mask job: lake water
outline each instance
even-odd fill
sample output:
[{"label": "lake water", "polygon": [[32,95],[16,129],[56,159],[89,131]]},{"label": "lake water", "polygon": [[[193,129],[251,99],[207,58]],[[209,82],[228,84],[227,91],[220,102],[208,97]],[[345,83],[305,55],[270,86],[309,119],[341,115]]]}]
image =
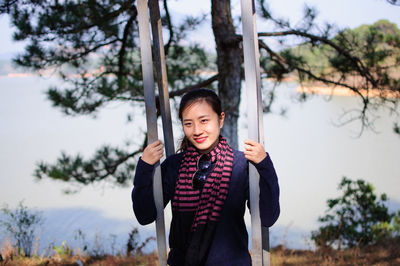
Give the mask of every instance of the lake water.
[{"label": "lake water", "polygon": [[[142,111],[134,115],[134,123],[126,123],[126,114],[134,109],[129,105],[117,104],[110,105],[96,115],[97,119],[90,117],[67,117],[57,109],[53,108],[43,93],[49,85],[59,83],[55,78],[41,78],[30,76],[5,76],[0,76],[0,203],[15,207],[22,199],[27,206],[43,210],[50,218],[55,213],[64,211],[64,217],[73,217],[66,225],[58,219],[56,223],[64,226],[47,225],[45,229],[52,228],[50,233],[43,232],[47,246],[50,240],[59,245],[66,238],[72,239],[75,229],[85,229],[93,238],[96,230],[103,232],[103,236],[114,235],[122,236],[118,240],[121,244],[127,240],[123,238],[133,226],[138,226],[132,212],[130,198],[130,187],[122,188],[105,183],[87,186],[75,195],[65,195],[60,191],[68,186],[62,183],[48,180],[35,182],[32,174],[38,161],[54,162],[63,150],[70,155],[79,153],[88,159],[94,150],[104,144],[118,145],[122,146],[126,140],[137,141],[137,137],[145,128]],[[283,242],[290,247],[307,247],[307,239],[310,231],[318,228],[317,218],[325,212],[327,199],[338,196],[337,186],[343,176],[353,179],[363,179],[374,184],[377,193],[388,193],[391,210],[400,208],[400,168],[399,163],[400,137],[392,133],[392,119],[383,111],[378,113],[381,117],[376,123],[377,134],[367,130],[357,139],[359,122],[341,127],[333,125],[343,111],[356,107],[357,99],[353,97],[336,96],[327,102],[326,97],[316,96],[304,103],[298,103],[294,100],[296,85],[287,84],[280,89],[276,110],[283,106],[288,110],[285,116],[270,114],[264,116],[266,150],[270,153],[278,174],[281,190],[281,215],[277,223],[271,229],[271,241],[276,244]],[[244,99],[242,103],[239,134],[240,143],[247,137],[247,130]],[[154,225],[141,228],[144,237],[153,233]],[[168,207],[166,212],[167,224],[171,221]],[[177,125],[175,131],[180,132]]]}]

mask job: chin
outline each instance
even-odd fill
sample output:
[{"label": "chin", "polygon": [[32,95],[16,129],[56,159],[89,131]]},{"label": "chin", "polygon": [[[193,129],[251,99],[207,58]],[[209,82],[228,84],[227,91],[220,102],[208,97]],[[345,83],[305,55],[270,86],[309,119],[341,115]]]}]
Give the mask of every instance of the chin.
[{"label": "chin", "polygon": [[193,140],[192,142],[191,140],[192,145],[197,149],[201,151],[202,150],[206,150],[210,148],[211,146],[210,144],[204,143],[197,143],[197,142]]},{"label": "chin", "polygon": [[201,151],[204,150],[208,150],[211,146],[212,145],[195,145],[196,148]]},{"label": "chin", "polygon": [[193,139],[190,140],[193,145],[200,151],[207,151],[215,146],[217,140],[210,140],[210,138],[208,138],[205,142],[201,143],[198,143]]}]

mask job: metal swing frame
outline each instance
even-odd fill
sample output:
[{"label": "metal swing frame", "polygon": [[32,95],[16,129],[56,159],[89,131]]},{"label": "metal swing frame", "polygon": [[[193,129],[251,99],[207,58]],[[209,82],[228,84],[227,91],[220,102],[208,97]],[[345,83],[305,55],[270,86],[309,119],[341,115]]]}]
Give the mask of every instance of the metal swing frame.
[{"label": "metal swing frame", "polygon": [[[258,41],[258,35],[256,25],[256,16],[254,0],[241,0],[241,7],[243,39],[244,62],[245,76],[245,83],[247,94],[247,110],[248,128],[253,130],[248,130],[248,137],[264,145],[263,113],[262,106],[261,84],[260,71],[260,59]],[[249,164],[250,207],[251,217],[252,243],[252,265],[261,265],[265,266],[270,265],[269,238],[269,229],[261,225],[259,206],[259,197],[260,193],[259,182],[259,175],[254,165]]]},{"label": "metal swing frame", "polygon": [[[159,92],[159,98],[163,127],[165,145],[167,157],[174,153],[174,146],[166,69],[160,13],[158,0],[137,0],[140,46],[142,65],[142,69],[145,100],[148,144],[158,140],[157,119],[152,55],[154,53]],[[258,41],[256,26],[256,18],[254,0],[241,0],[242,25],[243,29],[243,42],[245,73],[245,84],[247,92],[248,127],[255,130],[249,130],[249,138],[264,145],[263,130],[262,107]],[[269,239],[268,228],[262,227],[259,210],[259,175],[254,166],[250,163],[249,168],[250,202],[252,241],[252,265],[270,266]],[[154,171],[153,184],[153,192],[157,211],[156,228],[159,265],[163,266],[167,265],[167,253],[164,214],[164,202],[162,193],[161,172],[159,163],[157,163]],[[149,21],[151,21],[153,48],[152,48]]]}]

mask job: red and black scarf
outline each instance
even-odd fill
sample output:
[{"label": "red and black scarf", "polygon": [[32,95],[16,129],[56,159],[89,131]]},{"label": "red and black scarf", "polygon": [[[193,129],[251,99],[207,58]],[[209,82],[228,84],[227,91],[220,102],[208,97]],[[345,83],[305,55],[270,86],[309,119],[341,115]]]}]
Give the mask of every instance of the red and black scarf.
[{"label": "red and black scarf", "polygon": [[171,248],[178,248],[185,260],[183,265],[187,266],[204,264],[215,232],[216,226],[219,220],[223,206],[228,194],[230,180],[233,164],[233,151],[228,144],[225,138],[220,135],[219,142],[214,149],[210,151],[211,159],[215,166],[208,176],[202,190],[197,190],[192,188],[192,178],[197,169],[197,161],[201,155],[194,146],[190,145],[184,154],[180,165],[179,174],[175,188],[175,193],[172,202],[172,206],[173,216],[170,235]]}]

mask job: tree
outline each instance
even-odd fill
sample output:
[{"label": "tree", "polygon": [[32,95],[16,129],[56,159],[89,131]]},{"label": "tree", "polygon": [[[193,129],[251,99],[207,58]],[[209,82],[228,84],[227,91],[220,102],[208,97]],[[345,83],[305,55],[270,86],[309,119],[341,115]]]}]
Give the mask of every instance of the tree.
[{"label": "tree", "polygon": [[23,202],[20,202],[18,206],[15,210],[11,210],[8,206],[3,207],[1,210],[4,215],[0,221],[0,225],[13,237],[16,242],[15,246],[19,254],[24,255],[30,257],[31,255],[33,243],[36,233],[37,227],[43,222],[42,214],[28,209],[28,207],[23,205]]},{"label": "tree", "polygon": [[[28,41],[25,52],[14,59],[15,64],[39,72],[50,69],[56,70],[65,83],[59,87],[50,88],[47,93],[49,100],[58,108],[68,115],[87,115],[94,114],[109,102],[121,102],[143,107],[143,95],[138,47],[137,12],[135,1],[121,0],[43,1],[2,0],[0,4],[0,14],[8,14],[15,29],[14,37],[15,41]],[[388,108],[396,114],[398,99],[387,96],[399,93],[399,78],[395,74],[398,68],[400,42],[396,32],[389,43],[382,39],[379,27],[353,46],[353,41],[360,38],[328,24],[322,27],[315,24],[316,11],[306,6],[303,20],[292,25],[290,21],[276,18],[269,9],[265,0],[258,0],[256,7],[259,17],[274,30],[259,33],[262,74],[262,78],[271,77],[278,83],[288,77],[296,77],[300,83],[318,81],[333,87],[342,86],[356,93],[361,101],[361,108],[357,116],[350,115],[346,122],[358,119],[365,128],[370,128],[373,124],[370,118],[376,108]],[[179,24],[173,23],[173,16],[169,9],[167,0],[162,0],[162,18],[166,39],[165,47],[170,97],[174,100],[190,89],[201,87],[208,87],[218,90],[226,115],[223,133],[233,147],[237,147],[237,124],[243,75],[241,42],[242,38],[236,26],[239,18],[232,17],[230,0],[211,0],[211,22],[216,45],[216,56],[207,54],[202,47],[194,43],[188,44],[184,42],[190,32],[194,32],[207,16],[186,16]],[[35,172],[37,178],[49,177],[71,183],[86,184],[107,179],[118,184],[129,184],[138,156],[146,143],[145,135],[142,142],[134,147],[117,148],[106,146],[95,152],[92,159],[85,159],[80,156],[61,155],[55,164],[41,162]],[[327,63],[325,72],[315,67],[306,55],[311,53],[323,55]],[[275,98],[275,88],[264,88],[265,112],[269,112]],[[363,92],[373,89],[380,91],[378,100]],[[386,55],[379,47],[379,41],[385,47],[390,47],[391,55]],[[293,48],[299,45],[303,49],[308,49],[308,53],[299,53]],[[282,44],[277,48],[272,40],[277,40]]]},{"label": "tree", "polygon": [[360,110],[354,110],[345,114],[342,118],[344,124],[357,119],[361,120],[361,130],[373,127],[373,121],[378,117],[373,113],[378,109],[383,107],[388,108],[390,112],[396,112],[398,107],[398,100],[400,96],[400,82],[397,74],[385,72],[389,68],[398,73],[400,58],[400,31],[396,25],[386,20],[381,20],[371,25],[363,25],[355,29],[345,29],[331,39],[332,45],[324,42],[316,44],[312,43],[306,43],[284,51],[283,53],[299,60],[296,64],[299,68],[299,72],[312,70],[313,75],[300,75],[299,79],[304,83],[321,84],[332,84],[338,87],[346,87],[361,99],[363,105]]},{"label": "tree", "polygon": [[388,209],[385,204],[387,200],[386,194],[383,194],[378,197],[374,192],[374,187],[370,184],[361,179],[354,181],[344,177],[338,187],[343,193],[340,197],[327,200],[328,209],[325,216],[318,219],[323,225],[317,230],[312,232],[312,239],[318,247],[332,247],[336,246],[340,250],[342,246],[349,247],[370,245],[388,238],[397,237],[398,233],[398,216],[389,213]]}]

